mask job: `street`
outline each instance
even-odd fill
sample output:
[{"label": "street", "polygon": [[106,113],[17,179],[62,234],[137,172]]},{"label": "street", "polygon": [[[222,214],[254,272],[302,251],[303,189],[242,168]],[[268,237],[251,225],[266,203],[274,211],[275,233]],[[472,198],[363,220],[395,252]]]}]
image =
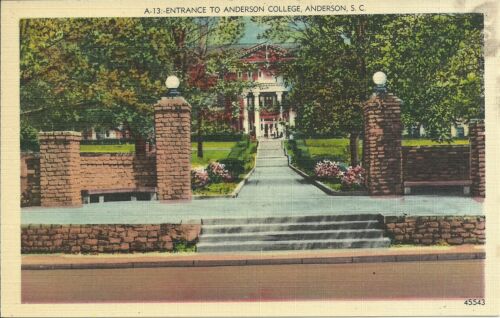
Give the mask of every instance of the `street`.
[{"label": "street", "polygon": [[480,298],[484,297],[484,262],[480,260],[466,260],[462,261],[442,261],[383,263],[338,264],[241,266],[205,267],[182,268],[178,267],[114,269],[65,270],[22,270],[22,303],[74,303],[97,302],[193,302],[216,301],[265,301],[326,300],[344,299],[348,300],[407,299]]}]

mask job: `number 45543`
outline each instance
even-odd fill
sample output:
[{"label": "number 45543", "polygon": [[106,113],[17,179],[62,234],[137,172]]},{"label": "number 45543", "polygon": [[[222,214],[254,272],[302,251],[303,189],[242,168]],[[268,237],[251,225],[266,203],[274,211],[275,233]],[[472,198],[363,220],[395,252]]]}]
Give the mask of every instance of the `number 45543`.
[{"label": "number 45543", "polygon": [[465,305],[485,305],[485,299],[466,299],[464,302]]}]

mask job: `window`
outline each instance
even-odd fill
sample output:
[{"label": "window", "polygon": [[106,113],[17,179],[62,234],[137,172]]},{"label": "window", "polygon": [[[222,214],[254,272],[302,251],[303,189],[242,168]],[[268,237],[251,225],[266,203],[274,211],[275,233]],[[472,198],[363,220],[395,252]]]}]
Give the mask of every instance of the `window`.
[{"label": "window", "polygon": [[456,137],[459,138],[463,138],[465,137],[464,128],[463,126],[460,126],[456,127]]},{"label": "window", "polygon": [[262,71],[259,70],[258,73],[258,77],[261,78],[262,78]]},{"label": "window", "polygon": [[242,73],[240,70],[237,75],[238,78],[242,78]]}]

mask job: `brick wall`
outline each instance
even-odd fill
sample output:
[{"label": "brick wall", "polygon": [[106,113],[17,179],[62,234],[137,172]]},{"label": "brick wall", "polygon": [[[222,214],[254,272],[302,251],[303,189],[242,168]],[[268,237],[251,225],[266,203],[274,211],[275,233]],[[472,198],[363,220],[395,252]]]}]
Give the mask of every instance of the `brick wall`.
[{"label": "brick wall", "polygon": [[461,180],[468,180],[470,171],[469,166],[469,159],[470,153],[469,146],[422,146],[418,147],[403,147],[403,177],[404,181],[438,181]]},{"label": "brick wall", "polygon": [[157,165],[156,163],[158,195],[159,200],[187,200],[191,199],[190,171],[191,149],[191,142],[190,138],[191,130],[191,106],[181,97],[163,97],[155,106],[155,126]]},{"label": "brick wall", "polygon": [[172,251],[176,242],[186,242],[190,244],[196,244],[201,230],[201,225],[197,224],[112,224],[108,225],[30,225],[21,227],[21,253],[120,253],[162,251]]},{"label": "brick wall", "polygon": [[81,205],[80,170],[80,144],[81,134],[76,132],[66,131],[58,132],[43,132],[39,133],[40,147],[40,172],[41,206],[77,206]]},{"label": "brick wall", "polygon": [[470,154],[470,176],[472,183],[471,191],[473,195],[478,196],[485,197],[485,179],[486,175],[485,168],[485,127],[483,121],[477,121],[470,124],[469,133],[471,151]]},{"label": "brick wall", "polygon": [[402,130],[400,108],[401,101],[392,94],[388,94],[381,96],[374,94],[364,105],[364,145],[365,149],[363,165],[368,173],[366,179],[368,191],[373,195],[383,195],[398,194],[402,193],[402,184],[401,143]]},{"label": "brick wall", "polygon": [[425,245],[436,244],[448,244],[452,245],[469,244],[485,244],[485,216],[416,216],[418,217],[403,216],[399,217],[395,216],[386,216],[384,221],[385,225],[386,235],[390,237],[393,244],[421,244]]},{"label": "brick wall", "polygon": [[40,205],[40,159],[38,153],[21,153],[21,171],[20,175],[21,179],[21,207],[30,206],[36,206]]},{"label": "brick wall", "polygon": [[81,169],[81,186],[82,190],[89,189],[112,189],[142,187],[156,187],[156,181],[155,156],[136,156],[133,154],[118,153],[114,154],[100,154],[82,153],[80,165]]}]

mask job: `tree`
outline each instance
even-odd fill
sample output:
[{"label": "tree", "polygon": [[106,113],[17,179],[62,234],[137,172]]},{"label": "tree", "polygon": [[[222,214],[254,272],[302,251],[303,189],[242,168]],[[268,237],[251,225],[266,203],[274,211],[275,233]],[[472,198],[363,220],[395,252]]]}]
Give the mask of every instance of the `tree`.
[{"label": "tree", "polygon": [[268,17],[258,19],[262,23],[267,23],[272,26],[262,35],[267,38],[297,42],[299,48],[296,53],[296,59],[291,63],[283,64],[280,70],[286,80],[292,88],[291,98],[296,105],[301,105],[298,109],[298,124],[300,128],[312,133],[344,133],[349,135],[350,143],[351,163],[354,167],[358,162],[357,143],[358,137],[362,130],[361,104],[368,98],[371,91],[370,74],[367,70],[367,49],[374,36],[374,32],[379,29],[384,17],[354,16],[300,16],[296,17]]},{"label": "tree", "polygon": [[[123,124],[136,140],[142,141],[153,137],[153,104],[166,91],[162,81],[169,75],[175,74],[181,78],[183,95],[192,102],[194,113],[204,114],[199,108],[207,109],[207,94],[227,96],[233,98],[238,91],[233,84],[223,85],[218,82],[214,65],[227,65],[229,71],[235,67],[234,56],[227,48],[241,37],[243,28],[242,18],[220,17],[197,18],[120,18],[72,19],[27,19],[21,21],[21,119],[25,126],[33,127],[39,130],[82,130],[90,128],[110,129]],[[209,50],[211,46],[217,46],[218,50]]]},{"label": "tree", "polygon": [[378,58],[371,60],[373,67],[385,70],[388,75],[388,85],[403,101],[402,117],[404,125],[408,127],[424,125],[428,134],[434,139],[440,141],[451,141],[450,125],[478,117],[484,117],[484,65],[482,31],[483,25],[482,14],[421,14],[419,15],[404,15],[387,23],[372,45],[374,49],[372,54]]},{"label": "tree", "polygon": [[40,130],[81,130],[92,127],[113,128],[123,124],[137,137],[147,138],[152,135],[152,105],[164,89],[162,79],[172,72],[173,67],[171,59],[172,43],[168,30],[161,19],[112,18],[85,19],[29,19],[21,21],[21,121]]},{"label": "tree", "polygon": [[388,74],[388,88],[403,100],[402,116],[404,126],[409,127],[415,124],[425,125],[432,138],[442,141],[451,139],[450,125],[476,117],[484,116],[484,99],[482,23],[482,16],[478,14],[429,14],[431,15],[316,16],[272,17],[256,18],[260,22],[271,26],[262,34],[263,38],[297,42],[296,60],[281,67],[280,71],[292,87],[291,98],[293,103],[298,105],[298,127],[309,132],[340,132],[350,134],[351,165],[357,163],[356,140],[362,128],[361,103],[368,98],[372,90],[371,75],[378,70]]},{"label": "tree", "polygon": [[175,68],[185,84],[183,88],[183,94],[190,102],[193,107],[193,122],[197,137],[197,157],[203,157],[203,144],[202,135],[206,119],[211,112],[223,106],[229,114],[240,108],[236,102],[242,91],[249,84],[235,78],[231,78],[230,74],[235,74],[239,71],[248,67],[239,61],[240,52],[231,47],[243,36],[244,26],[242,17],[203,17],[201,18],[183,18],[169,19],[176,49],[176,59]]}]

